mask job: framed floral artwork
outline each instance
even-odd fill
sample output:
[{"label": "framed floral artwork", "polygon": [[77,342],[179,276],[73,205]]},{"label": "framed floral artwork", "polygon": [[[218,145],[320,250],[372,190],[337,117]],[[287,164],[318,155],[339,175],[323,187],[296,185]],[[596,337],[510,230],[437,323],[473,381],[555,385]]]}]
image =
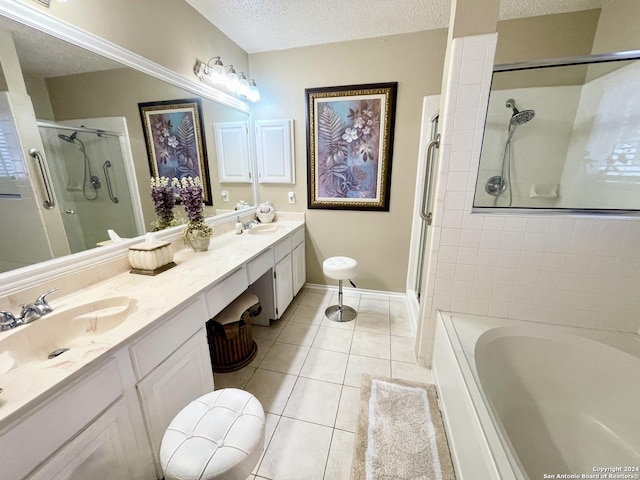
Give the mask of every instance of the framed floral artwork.
[{"label": "framed floral artwork", "polygon": [[150,169],[152,177],[164,177],[181,179],[187,177],[199,177],[202,183],[205,205],[212,205],[212,200],[205,143],[202,133],[203,129],[202,108],[200,98],[185,99],[138,103],[149,160]]},{"label": "framed floral artwork", "polygon": [[308,174],[308,208],[389,211],[390,187],[397,83],[383,83],[306,89]]}]

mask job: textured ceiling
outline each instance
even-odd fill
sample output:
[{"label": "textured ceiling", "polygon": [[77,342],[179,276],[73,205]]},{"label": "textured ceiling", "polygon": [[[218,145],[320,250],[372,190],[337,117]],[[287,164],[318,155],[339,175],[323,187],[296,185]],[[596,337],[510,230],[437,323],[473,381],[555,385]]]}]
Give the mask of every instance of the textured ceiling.
[{"label": "textured ceiling", "polygon": [[[248,53],[283,49],[441,28],[448,26],[451,0],[185,0]],[[501,0],[500,19],[509,19],[598,8],[604,3],[612,0]]]},{"label": "textured ceiling", "polygon": [[117,68],[121,68],[121,65],[98,55],[21,24],[0,16],[0,28],[11,30],[21,67],[23,72],[37,76],[47,78]]}]

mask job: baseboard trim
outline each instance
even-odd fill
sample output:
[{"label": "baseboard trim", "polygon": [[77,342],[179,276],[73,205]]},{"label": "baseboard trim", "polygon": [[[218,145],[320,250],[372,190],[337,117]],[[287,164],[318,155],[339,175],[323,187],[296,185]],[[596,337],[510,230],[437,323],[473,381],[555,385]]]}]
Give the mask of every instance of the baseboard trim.
[{"label": "baseboard trim", "polygon": [[[372,296],[373,297],[377,296],[392,297],[400,301],[406,301],[408,296],[404,293],[383,291],[348,287],[343,284],[343,294],[347,295],[350,293]],[[302,287],[311,290],[327,291],[338,292],[338,286],[307,283]]]}]

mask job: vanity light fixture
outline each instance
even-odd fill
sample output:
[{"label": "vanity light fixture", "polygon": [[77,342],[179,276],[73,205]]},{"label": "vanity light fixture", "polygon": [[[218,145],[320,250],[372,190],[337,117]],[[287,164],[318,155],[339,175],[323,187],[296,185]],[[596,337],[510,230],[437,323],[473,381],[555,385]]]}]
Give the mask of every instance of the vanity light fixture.
[{"label": "vanity light fixture", "polygon": [[230,93],[244,97],[252,102],[256,102],[260,100],[260,94],[254,80],[249,81],[243,72],[238,75],[232,65],[223,65],[220,56],[214,56],[206,64],[202,62],[197,61],[194,71],[195,75],[203,82],[209,85],[223,89]]}]

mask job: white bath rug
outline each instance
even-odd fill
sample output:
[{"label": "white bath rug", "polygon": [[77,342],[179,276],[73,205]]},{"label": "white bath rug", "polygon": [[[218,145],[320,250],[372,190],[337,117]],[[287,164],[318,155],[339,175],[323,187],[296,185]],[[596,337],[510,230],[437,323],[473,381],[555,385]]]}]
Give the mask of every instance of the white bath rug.
[{"label": "white bath rug", "polygon": [[440,412],[437,406],[436,386],[385,378],[372,378],[365,376],[363,380],[354,448],[354,458],[352,464],[352,480],[389,480],[393,479],[430,480],[455,480],[455,476]]}]

